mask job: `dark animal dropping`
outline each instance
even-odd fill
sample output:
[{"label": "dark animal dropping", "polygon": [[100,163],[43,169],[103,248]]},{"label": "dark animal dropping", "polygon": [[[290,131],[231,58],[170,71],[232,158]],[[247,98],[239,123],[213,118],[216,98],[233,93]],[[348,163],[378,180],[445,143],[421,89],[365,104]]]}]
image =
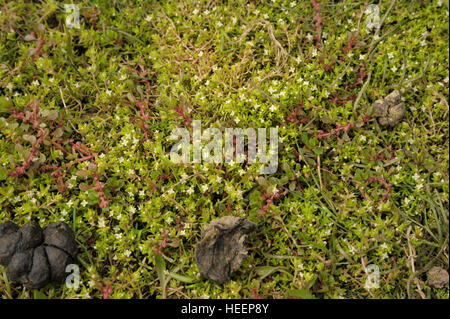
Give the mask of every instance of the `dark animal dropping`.
[{"label": "dark animal dropping", "polygon": [[67,224],[59,222],[50,224],[43,229],[35,222],[30,222],[20,228],[15,224],[10,221],[0,225],[0,264],[8,268],[6,272],[8,280],[14,284],[23,284],[26,288],[33,289],[39,289],[51,282],[61,282],[66,276],[65,270],[68,265],[74,262],[77,250],[73,231]]},{"label": "dark animal dropping", "polygon": [[196,245],[195,252],[195,259],[200,271],[202,275],[217,282],[222,284],[228,282],[231,278],[231,273],[239,268],[242,262],[247,257],[247,252],[244,245],[246,235],[255,229],[256,224],[252,222],[242,218],[231,216],[227,216],[213,221],[202,229],[202,240]]},{"label": "dark animal dropping", "polygon": [[374,112],[374,115],[380,125],[384,127],[386,126],[393,127],[399,123],[403,117],[406,109],[404,104],[401,100],[401,96],[399,91],[395,90],[383,99],[376,100],[372,105],[372,108]]}]

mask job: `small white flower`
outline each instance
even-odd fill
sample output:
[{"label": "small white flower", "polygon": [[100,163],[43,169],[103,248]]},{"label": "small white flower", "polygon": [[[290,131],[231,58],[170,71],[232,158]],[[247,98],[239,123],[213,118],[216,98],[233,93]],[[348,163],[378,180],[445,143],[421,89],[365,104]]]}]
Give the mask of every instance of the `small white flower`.
[{"label": "small white flower", "polygon": [[102,217],[100,217],[98,223],[99,227],[102,228],[106,227],[104,218]]},{"label": "small white flower", "polygon": [[186,189],[186,193],[188,193],[190,195],[195,192],[194,191],[194,190],[192,186],[187,190]]},{"label": "small white flower", "polygon": [[201,187],[202,192],[206,192],[208,189],[208,185],[207,184],[203,184]]},{"label": "small white flower", "polygon": [[89,203],[85,200],[83,200],[81,203],[82,206],[84,207]]},{"label": "small white flower", "polygon": [[278,190],[276,185],[273,185],[272,188],[272,194],[277,194],[279,190]]}]

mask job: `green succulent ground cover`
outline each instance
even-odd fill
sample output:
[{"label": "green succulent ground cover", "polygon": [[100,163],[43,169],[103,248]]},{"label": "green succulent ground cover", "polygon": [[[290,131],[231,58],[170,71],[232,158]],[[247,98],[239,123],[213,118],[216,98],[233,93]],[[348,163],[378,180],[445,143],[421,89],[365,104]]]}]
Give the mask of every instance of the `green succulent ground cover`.
[{"label": "green succulent ground cover", "polygon": [[[79,1],[81,28],[68,28],[65,23],[67,15],[61,3],[48,1],[0,1],[0,222],[11,220],[21,225],[33,219],[42,225],[63,220],[73,227],[79,247],[80,287],[72,290],[63,285],[50,285],[36,292],[9,285],[4,268],[0,268],[0,295],[4,298],[197,298],[449,298],[449,287],[437,289],[428,286],[426,273],[433,265],[448,269],[449,202],[448,9],[448,1],[377,1],[382,28],[378,31],[367,29],[367,1],[319,1],[320,7],[313,1],[164,1]],[[180,127],[192,128],[192,120],[202,120],[202,127],[279,127],[279,168],[275,174],[259,175],[259,164],[174,164],[169,158],[171,130]],[[225,215],[243,216],[258,224],[257,230],[247,238],[248,257],[227,285],[219,285],[200,276],[194,258],[195,244],[201,239],[200,230],[212,220]],[[403,120],[393,128],[382,128],[370,114],[370,104],[398,88],[407,107]],[[380,271],[380,288],[366,289],[367,265],[376,264]]]}]

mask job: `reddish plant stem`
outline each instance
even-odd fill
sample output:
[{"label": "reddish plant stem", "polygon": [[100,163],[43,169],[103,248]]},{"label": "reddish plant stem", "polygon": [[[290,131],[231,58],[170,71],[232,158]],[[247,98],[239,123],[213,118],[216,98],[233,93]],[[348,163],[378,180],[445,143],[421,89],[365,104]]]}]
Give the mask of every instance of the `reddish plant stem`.
[{"label": "reddish plant stem", "polygon": [[[94,189],[97,193],[100,198],[99,208],[103,208],[107,207],[109,203],[103,191],[104,187],[104,185],[100,183],[100,178],[98,172],[98,168],[91,174],[93,174],[94,182],[95,182]],[[91,152],[86,146],[78,142],[76,143],[72,143],[73,148],[86,156],[82,158],[77,160],[79,162],[87,160],[94,158],[94,159],[93,163],[96,164],[96,154]]]},{"label": "reddish plant stem", "polygon": [[335,61],[333,61],[329,64],[325,64],[324,62],[324,67],[325,71],[330,71],[332,70],[335,63]]},{"label": "reddish plant stem", "polygon": [[349,85],[349,88],[352,88],[363,83],[363,81],[367,75],[364,70],[360,70],[358,74],[358,78],[356,79],[355,83]]},{"label": "reddish plant stem", "polygon": [[48,137],[47,136],[46,141],[48,141],[55,147],[60,150],[65,154],[69,153],[67,151],[67,150],[62,147],[62,145],[52,140],[52,139]]},{"label": "reddish plant stem", "polygon": [[303,108],[303,104],[304,103],[300,102],[297,108],[293,109],[290,110],[290,115],[286,118],[286,122],[288,123],[299,124],[306,124],[310,119],[310,117],[306,117],[302,116],[301,112]]},{"label": "reddish plant stem", "polygon": [[14,109],[11,109],[11,113],[13,114],[16,119],[20,119],[21,120],[25,123],[32,124],[33,128],[37,129],[41,123],[40,121],[40,117],[38,113],[39,111],[39,102],[35,99],[30,106],[32,112],[28,111],[24,112],[26,113],[20,112]]},{"label": "reddish plant stem", "polygon": [[346,54],[353,49],[355,44],[356,44],[356,41],[354,39],[350,39],[348,42],[347,46],[345,47],[343,47],[343,52]]},{"label": "reddish plant stem", "polygon": [[76,150],[87,156],[95,156],[92,154],[91,153],[87,147],[79,142],[75,143],[72,143],[72,147]]},{"label": "reddish plant stem", "polygon": [[149,96],[151,92],[151,87],[150,83],[146,78],[147,74],[148,75],[147,71],[140,65],[139,68],[140,66],[141,71],[139,71],[133,68],[130,68],[131,72],[135,73],[140,77],[144,79],[140,80],[139,81],[139,82],[144,83],[146,83],[145,84],[147,88],[147,92]]},{"label": "reddish plant stem", "polygon": [[266,200],[266,204],[261,208],[260,212],[260,216],[264,216],[266,214],[268,207],[272,204],[274,200],[280,198],[282,194],[281,191],[281,189],[276,189],[278,190],[271,195],[269,197],[268,194],[264,191],[263,190],[263,195]]},{"label": "reddish plant stem", "polygon": [[100,181],[97,171],[96,171],[92,174],[94,174],[95,185],[94,190],[97,191],[100,198],[100,201],[99,206],[102,208],[104,208],[108,206],[108,202],[106,199],[106,197],[103,191],[104,185],[101,184]]},{"label": "reddish plant stem", "polygon": [[370,118],[366,116],[360,120],[358,120],[355,122],[351,122],[345,125],[341,125],[340,123],[337,124],[336,129],[334,129],[327,133],[324,133],[321,129],[318,133],[317,138],[320,139],[326,138],[335,135],[338,137],[340,132],[343,131],[347,131],[351,128],[356,126],[357,122],[364,123],[368,122]]},{"label": "reddish plant stem", "polygon": [[387,183],[384,178],[378,177],[369,177],[364,181],[368,183],[377,182],[381,185],[385,187],[386,191],[385,195],[382,197],[381,201],[386,202],[391,196],[391,191],[392,185]]},{"label": "reddish plant stem", "polygon": [[343,105],[351,101],[354,101],[356,98],[356,94],[354,94],[349,98],[341,100],[335,95],[331,98],[332,103],[336,104],[340,104]]},{"label": "reddish plant stem", "polygon": [[190,125],[192,121],[190,117],[186,115],[182,107],[181,106],[177,106],[174,108],[177,113],[183,118],[185,122],[185,126],[189,126]]},{"label": "reddish plant stem", "polygon": [[314,36],[314,38],[316,42],[316,48],[318,48],[319,47],[321,43],[322,33],[322,28],[323,20],[320,15],[320,3],[317,2],[317,0],[313,0],[313,4],[315,12],[315,17],[314,15],[313,21],[315,22],[314,27],[314,29],[316,33]]},{"label": "reddish plant stem", "polygon": [[111,284],[109,282],[106,287],[102,290],[103,294],[103,299],[109,299],[109,295],[113,292],[111,288]]},{"label": "reddish plant stem", "polygon": [[142,102],[136,101],[136,105],[139,109],[140,115],[141,115],[140,119],[142,120],[144,126],[143,129],[146,139],[147,140],[148,140],[148,136],[149,124],[148,125],[149,115],[145,112],[148,112],[148,106]]},{"label": "reddish plant stem", "polygon": [[163,181],[167,180],[168,179],[173,177],[173,173],[169,173],[171,174],[164,174],[160,176],[160,180]]},{"label": "reddish plant stem", "polygon": [[45,43],[43,36],[42,34],[37,40],[37,46],[36,50],[33,55],[32,59],[32,63],[34,63],[40,54],[41,55],[43,52],[43,46]]},{"label": "reddish plant stem", "polygon": [[92,155],[88,155],[90,156],[85,156],[81,158],[75,160],[69,163],[67,166],[70,167],[75,164],[81,162],[92,159],[94,156]]},{"label": "reddish plant stem", "polygon": [[251,291],[253,299],[262,299],[261,295],[260,297],[259,294],[257,292],[256,288],[251,288]]},{"label": "reddish plant stem", "polygon": [[38,138],[35,143],[30,150],[30,153],[28,157],[23,163],[22,165],[18,167],[13,171],[8,174],[8,176],[14,176],[18,177],[23,175],[24,173],[25,175],[25,170],[30,166],[31,162],[39,152],[38,149],[40,145],[43,141],[44,136],[44,132],[41,128],[38,133]]},{"label": "reddish plant stem", "polygon": [[389,150],[387,150],[390,154],[389,156],[385,156],[384,151],[385,151],[384,149],[380,151],[376,154],[376,155],[368,159],[374,161],[379,160],[383,161],[385,163],[389,162],[395,159],[395,155],[396,151],[394,150],[387,149]]},{"label": "reddish plant stem", "polygon": [[[30,154],[23,164],[7,175],[11,176],[20,176],[24,174],[26,170],[30,165],[33,159],[37,156],[39,147],[44,142],[44,132],[42,128],[40,128],[41,122],[39,114],[39,102],[36,100],[30,105],[31,111],[19,112],[15,109],[11,110],[14,117],[32,125],[34,129],[38,130],[37,140],[36,141],[30,150]],[[75,150],[86,156],[75,160],[69,163],[68,166],[69,167],[76,163],[82,162],[94,158],[95,165],[96,154],[91,152],[88,147],[78,142],[73,144],[73,140],[69,140],[74,150]],[[62,192],[67,188],[62,179],[63,174],[62,172],[62,167],[58,167],[49,165],[44,165],[39,169],[43,171],[53,170],[51,175],[57,178],[58,191]],[[97,169],[93,174],[94,180],[95,181],[94,190],[97,191],[100,198],[99,206],[102,208],[108,207],[108,202],[103,191],[104,187],[100,182],[100,181]],[[68,153],[60,143],[54,141],[50,137],[45,137],[45,140],[49,141],[52,145],[66,154]],[[57,127],[62,127],[62,122],[57,125]],[[54,124],[54,120],[53,122],[50,124]]]},{"label": "reddish plant stem", "polygon": [[167,246],[168,237],[168,233],[166,229],[162,234],[162,240],[158,246],[158,247],[153,250],[155,254],[159,254],[163,253],[160,251]]}]

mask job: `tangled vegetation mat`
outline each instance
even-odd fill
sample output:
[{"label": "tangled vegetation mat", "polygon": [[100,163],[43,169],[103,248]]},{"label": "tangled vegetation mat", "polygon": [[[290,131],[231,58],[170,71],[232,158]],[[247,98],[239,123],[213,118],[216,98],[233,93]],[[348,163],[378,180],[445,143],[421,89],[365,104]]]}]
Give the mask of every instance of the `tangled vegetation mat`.
[{"label": "tangled vegetation mat", "polygon": [[[65,222],[73,229],[79,253],[74,262],[79,268],[79,285],[53,284],[33,290],[8,282],[6,267],[0,267],[0,297],[9,298],[448,298],[449,236],[449,110],[448,99],[449,17],[448,0],[332,1],[307,0],[197,1],[79,0],[72,9],[56,1],[0,1],[0,223],[12,222],[21,227],[32,220],[43,227],[56,222]],[[169,138],[175,128],[187,128],[191,134],[194,120],[200,120],[203,128],[278,128],[278,163],[276,173],[260,174],[261,163],[173,163],[169,154],[175,142]],[[242,217],[256,225],[244,240],[248,256],[223,285],[201,276],[195,260],[195,249],[206,225],[223,216]]]}]

